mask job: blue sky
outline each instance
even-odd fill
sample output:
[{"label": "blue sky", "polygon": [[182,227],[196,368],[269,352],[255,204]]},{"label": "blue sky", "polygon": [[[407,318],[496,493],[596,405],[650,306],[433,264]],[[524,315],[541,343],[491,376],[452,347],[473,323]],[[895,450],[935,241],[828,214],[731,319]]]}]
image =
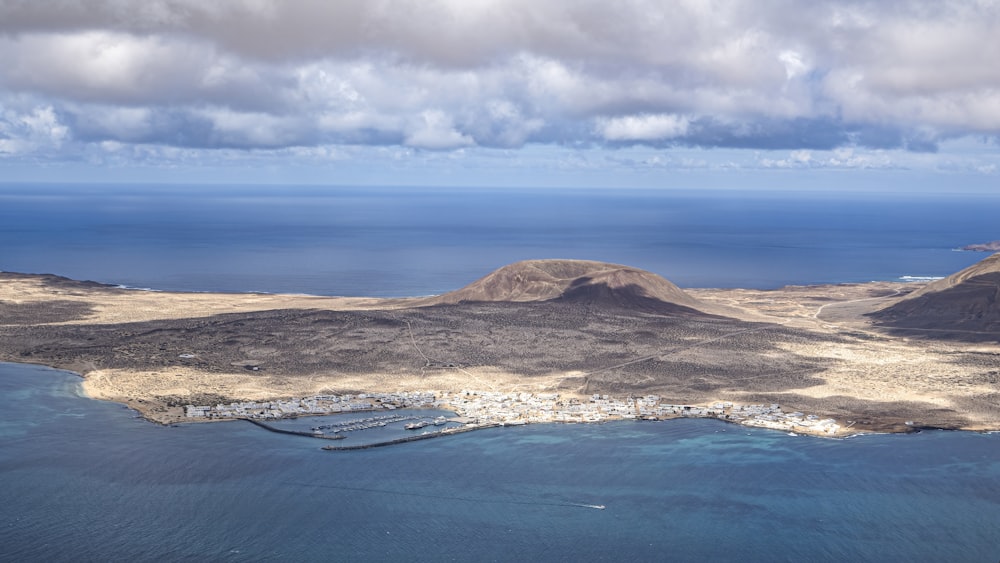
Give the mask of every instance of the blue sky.
[{"label": "blue sky", "polygon": [[585,0],[339,1],[56,0],[0,3],[0,175],[7,182],[225,182],[401,185],[675,187],[961,191],[993,191],[1000,177],[1000,6],[993,1],[827,2],[758,1],[594,2]]}]

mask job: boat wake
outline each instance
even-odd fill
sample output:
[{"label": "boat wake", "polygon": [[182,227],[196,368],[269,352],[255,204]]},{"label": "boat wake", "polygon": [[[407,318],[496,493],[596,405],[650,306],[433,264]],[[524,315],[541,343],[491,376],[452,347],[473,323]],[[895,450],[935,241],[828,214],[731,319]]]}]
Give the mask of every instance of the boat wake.
[{"label": "boat wake", "polygon": [[312,483],[286,482],[286,484],[304,487],[310,487],[372,493],[412,496],[437,499],[481,503],[530,505],[583,508],[605,510],[606,506],[602,504],[588,504],[559,501],[540,500],[529,497],[523,497],[519,499],[488,498],[476,497],[465,497],[441,495],[408,491],[381,489]]}]

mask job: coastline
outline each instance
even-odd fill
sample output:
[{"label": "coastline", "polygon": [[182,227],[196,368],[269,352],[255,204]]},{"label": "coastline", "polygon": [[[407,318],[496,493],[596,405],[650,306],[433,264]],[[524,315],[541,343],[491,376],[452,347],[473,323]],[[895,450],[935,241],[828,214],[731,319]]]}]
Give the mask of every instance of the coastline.
[{"label": "coastline", "polygon": [[[425,391],[412,394],[370,392],[337,397],[337,403],[353,406],[326,410],[315,410],[316,396],[288,400],[233,402],[227,405],[206,406],[188,405],[182,418],[149,417],[145,411],[146,402],[124,402],[94,397],[87,393],[85,384],[80,386],[90,399],[117,402],[137,411],[148,421],[164,425],[245,420],[252,421],[296,419],[306,417],[393,411],[397,409],[439,409],[454,412],[467,430],[533,424],[594,424],[630,420],[649,422],[661,422],[684,418],[707,418],[744,426],[817,437],[842,438],[859,434],[833,420],[797,412],[784,413],[779,405],[741,405],[726,401],[703,405],[671,404],[661,403],[659,396],[624,400],[607,397],[592,397],[589,403],[556,394],[536,394],[465,391],[456,394],[438,391]],[[533,406],[535,410],[526,415],[511,409],[513,401]],[[908,433],[932,427],[914,427],[910,426],[897,432]],[[310,410],[295,410],[295,405],[311,404]],[[457,431],[450,429],[434,435],[449,435]],[[324,449],[364,449],[344,446]],[[422,397],[414,401],[408,400],[412,396]],[[352,401],[370,401],[361,404]]]},{"label": "coastline", "polygon": [[[959,428],[911,424],[891,429],[852,431],[853,424],[845,426],[837,424],[832,432],[829,426],[818,428],[796,424],[797,419],[777,424],[767,420],[736,419],[712,411],[711,405],[675,405],[695,409],[694,413],[665,415],[657,417],[625,416],[609,416],[596,420],[575,419],[547,420],[496,419],[488,416],[485,422],[463,416],[462,409],[450,403],[436,403],[423,405],[395,405],[391,408],[376,406],[361,409],[337,412],[300,412],[261,419],[271,421],[326,416],[333,414],[344,415],[391,411],[398,408],[417,410],[447,410],[456,414],[458,419],[464,419],[462,426],[379,442],[359,444],[325,446],[320,449],[332,451],[353,451],[393,445],[469,432],[482,429],[541,424],[599,424],[632,420],[638,422],[665,422],[687,418],[712,419],[734,425],[786,433],[790,435],[832,439],[844,439],[877,434],[909,434],[932,430],[936,430],[990,434],[1000,433],[1000,428],[979,425]],[[149,423],[172,427],[178,424],[201,424],[244,420],[272,431],[308,438],[331,439],[327,436],[316,436],[307,433],[270,428],[257,419],[245,416],[182,416],[183,408],[176,409],[173,417],[151,416],[149,409],[154,404],[142,399],[125,401],[93,395],[86,384],[88,377],[76,371],[40,363],[24,362],[3,362],[12,364],[34,365],[71,373],[79,378],[80,395],[90,400],[116,403],[132,410]],[[363,393],[374,397],[381,393]],[[745,407],[753,405],[733,405],[733,407]]]},{"label": "coastline", "polygon": [[[843,438],[856,434],[845,433],[839,424],[833,431],[812,428],[790,421],[786,425],[770,424],[763,420],[730,418],[725,412],[732,413],[733,408],[737,409],[763,405],[732,405],[727,408],[723,402],[721,412],[716,412],[711,405],[670,405],[670,407],[688,410],[687,414],[644,416],[633,413],[624,415],[610,415],[592,420],[584,419],[580,410],[562,413],[569,416],[560,419],[558,410],[553,418],[543,420],[512,417],[505,410],[488,414],[482,423],[477,417],[465,423],[466,431],[487,428],[536,424],[593,424],[629,420],[649,422],[661,422],[684,418],[710,418],[733,424],[820,437]],[[152,416],[148,409],[153,404],[141,399],[125,401],[93,394],[93,387],[87,385],[88,377],[73,370],[38,363],[22,362],[5,362],[13,364],[37,365],[71,373],[80,378],[80,393],[88,399],[115,403],[136,411],[147,422],[168,426],[179,424],[195,424],[244,420],[258,424],[257,418],[240,415],[216,416],[187,416],[175,411],[173,417]],[[262,416],[260,420],[278,420],[337,414],[365,413],[405,409],[441,409],[453,412],[461,419],[469,419],[468,410],[448,402],[434,402],[422,404],[394,404],[390,407],[372,405],[371,407],[327,412],[296,412],[278,416]],[[450,395],[446,392],[425,391],[420,395]],[[499,395],[492,392],[470,392],[470,396],[489,395]],[[396,393],[361,393],[366,396],[397,395]],[[450,432],[438,432],[439,436],[459,433],[450,428]],[[921,427],[898,432],[905,433],[932,427]],[[967,431],[984,432],[1000,431],[984,429]],[[354,447],[335,449],[362,449]],[[295,432],[286,432],[292,434],[303,434]]]},{"label": "coastline", "polygon": [[[869,324],[862,314],[925,286],[917,282],[878,282],[821,286],[790,286],[776,290],[724,289],[687,289],[688,294],[733,316],[732,328],[713,319],[699,321],[706,336],[688,335],[685,323],[678,339],[631,351],[631,332],[614,333],[621,347],[581,368],[549,368],[471,361],[452,352],[455,337],[467,337],[451,328],[446,339],[435,335],[437,320],[427,315],[460,311],[459,321],[482,314],[532,315],[536,308],[548,315],[577,314],[570,308],[555,309],[547,303],[427,306],[426,299],[337,298],[295,295],[150,292],[44,276],[6,274],[0,287],[0,306],[9,310],[0,329],[0,360],[43,365],[73,371],[82,377],[82,392],[90,398],[123,403],[154,423],[189,422],[183,407],[245,401],[269,401],[336,393],[417,393],[453,394],[469,389],[498,394],[547,393],[585,405],[595,393],[620,402],[656,394],[665,404],[709,410],[717,401],[742,406],[781,404],[782,412],[812,413],[819,420],[833,419],[839,428],[831,434],[912,432],[919,428],[960,429],[979,432],[1000,430],[1000,409],[988,399],[997,346],[987,343],[938,342],[896,337]],[[387,328],[362,337],[354,353],[382,353],[386,344],[396,346],[399,361],[357,370],[353,364],[318,369],[298,365],[328,345],[312,327],[335,321]],[[259,317],[275,324],[307,319],[304,330],[263,346],[254,324]],[[756,426],[801,434],[832,435],[781,419],[760,421]],[[516,341],[501,352],[507,356],[524,354],[521,346],[533,345],[548,366],[564,360],[548,357],[551,345]],[[243,324],[247,327],[221,334],[219,338],[244,342],[235,356],[220,355],[214,332]],[[587,421],[568,410],[561,421],[551,416],[524,420],[531,423],[612,421],[618,414],[601,412],[603,418]],[[499,339],[474,327],[467,335],[492,347]],[[137,348],[132,342],[145,333],[156,336]],[[592,347],[580,347],[567,361],[595,351]],[[693,365],[691,376],[675,371],[675,365]],[[661,318],[642,313],[629,323]],[[649,415],[664,419],[682,416],[662,412]],[[302,347],[303,339],[317,340],[315,347]]]}]

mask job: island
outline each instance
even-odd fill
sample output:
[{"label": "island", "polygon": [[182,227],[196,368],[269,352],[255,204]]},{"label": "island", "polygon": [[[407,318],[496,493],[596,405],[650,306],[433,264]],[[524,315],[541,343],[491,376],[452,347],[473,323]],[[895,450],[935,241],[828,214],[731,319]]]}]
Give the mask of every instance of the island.
[{"label": "island", "polygon": [[976,244],[972,244],[961,247],[960,250],[966,251],[987,252],[1000,252],[1000,240],[996,240],[991,242]]},{"label": "island", "polygon": [[260,421],[305,415],[431,407],[453,411],[466,428],[542,423],[711,417],[736,423],[823,436],[938,428],[984,431],[1000,430],[1000,255],[994,255],[963,271],[931,283],[884,282],[784,287],[776,290],[680,288],[660,276],[628,266],[581,260],[535,260],[506,265],[465,287],[439,296],[385,299],[263,294],[184,293],[136,290],[48,275],[0,273],[0,361],[38,363],[79,372],[88,396],[129,405],[149,420],[165,424],[242,418]]}]

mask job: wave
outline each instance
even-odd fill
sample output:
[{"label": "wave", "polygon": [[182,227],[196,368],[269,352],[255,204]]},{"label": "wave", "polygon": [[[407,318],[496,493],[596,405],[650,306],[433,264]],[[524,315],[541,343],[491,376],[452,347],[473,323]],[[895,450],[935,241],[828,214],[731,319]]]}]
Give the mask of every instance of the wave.
[{"label": "wave", "polygon": [[898,278],[900,281],[909,282],[923,282],[936,281],[944,278],[944,276],[913,276],[905,275]]},{"label": "wave", "polygon": [[156,292],[167,292],[197,294],[241,294],[264,295],[281,295],[310,297],[319,296],[324,296],[315,294],[291,292],[284,293],[268,291],[252,290],[234,290],[230,291],[216,290],[191,290],[187,289],[179,290],[161,289],[146,287],[136,287],[123,284],[116,284],[114,288],[133,291]]},{"label": "wave", "polygon": [[163,292],[163,290],[145,287],[133,287],[121,284],[114,286],[119,289],[131,290],[136,291],[159,292]]}]

